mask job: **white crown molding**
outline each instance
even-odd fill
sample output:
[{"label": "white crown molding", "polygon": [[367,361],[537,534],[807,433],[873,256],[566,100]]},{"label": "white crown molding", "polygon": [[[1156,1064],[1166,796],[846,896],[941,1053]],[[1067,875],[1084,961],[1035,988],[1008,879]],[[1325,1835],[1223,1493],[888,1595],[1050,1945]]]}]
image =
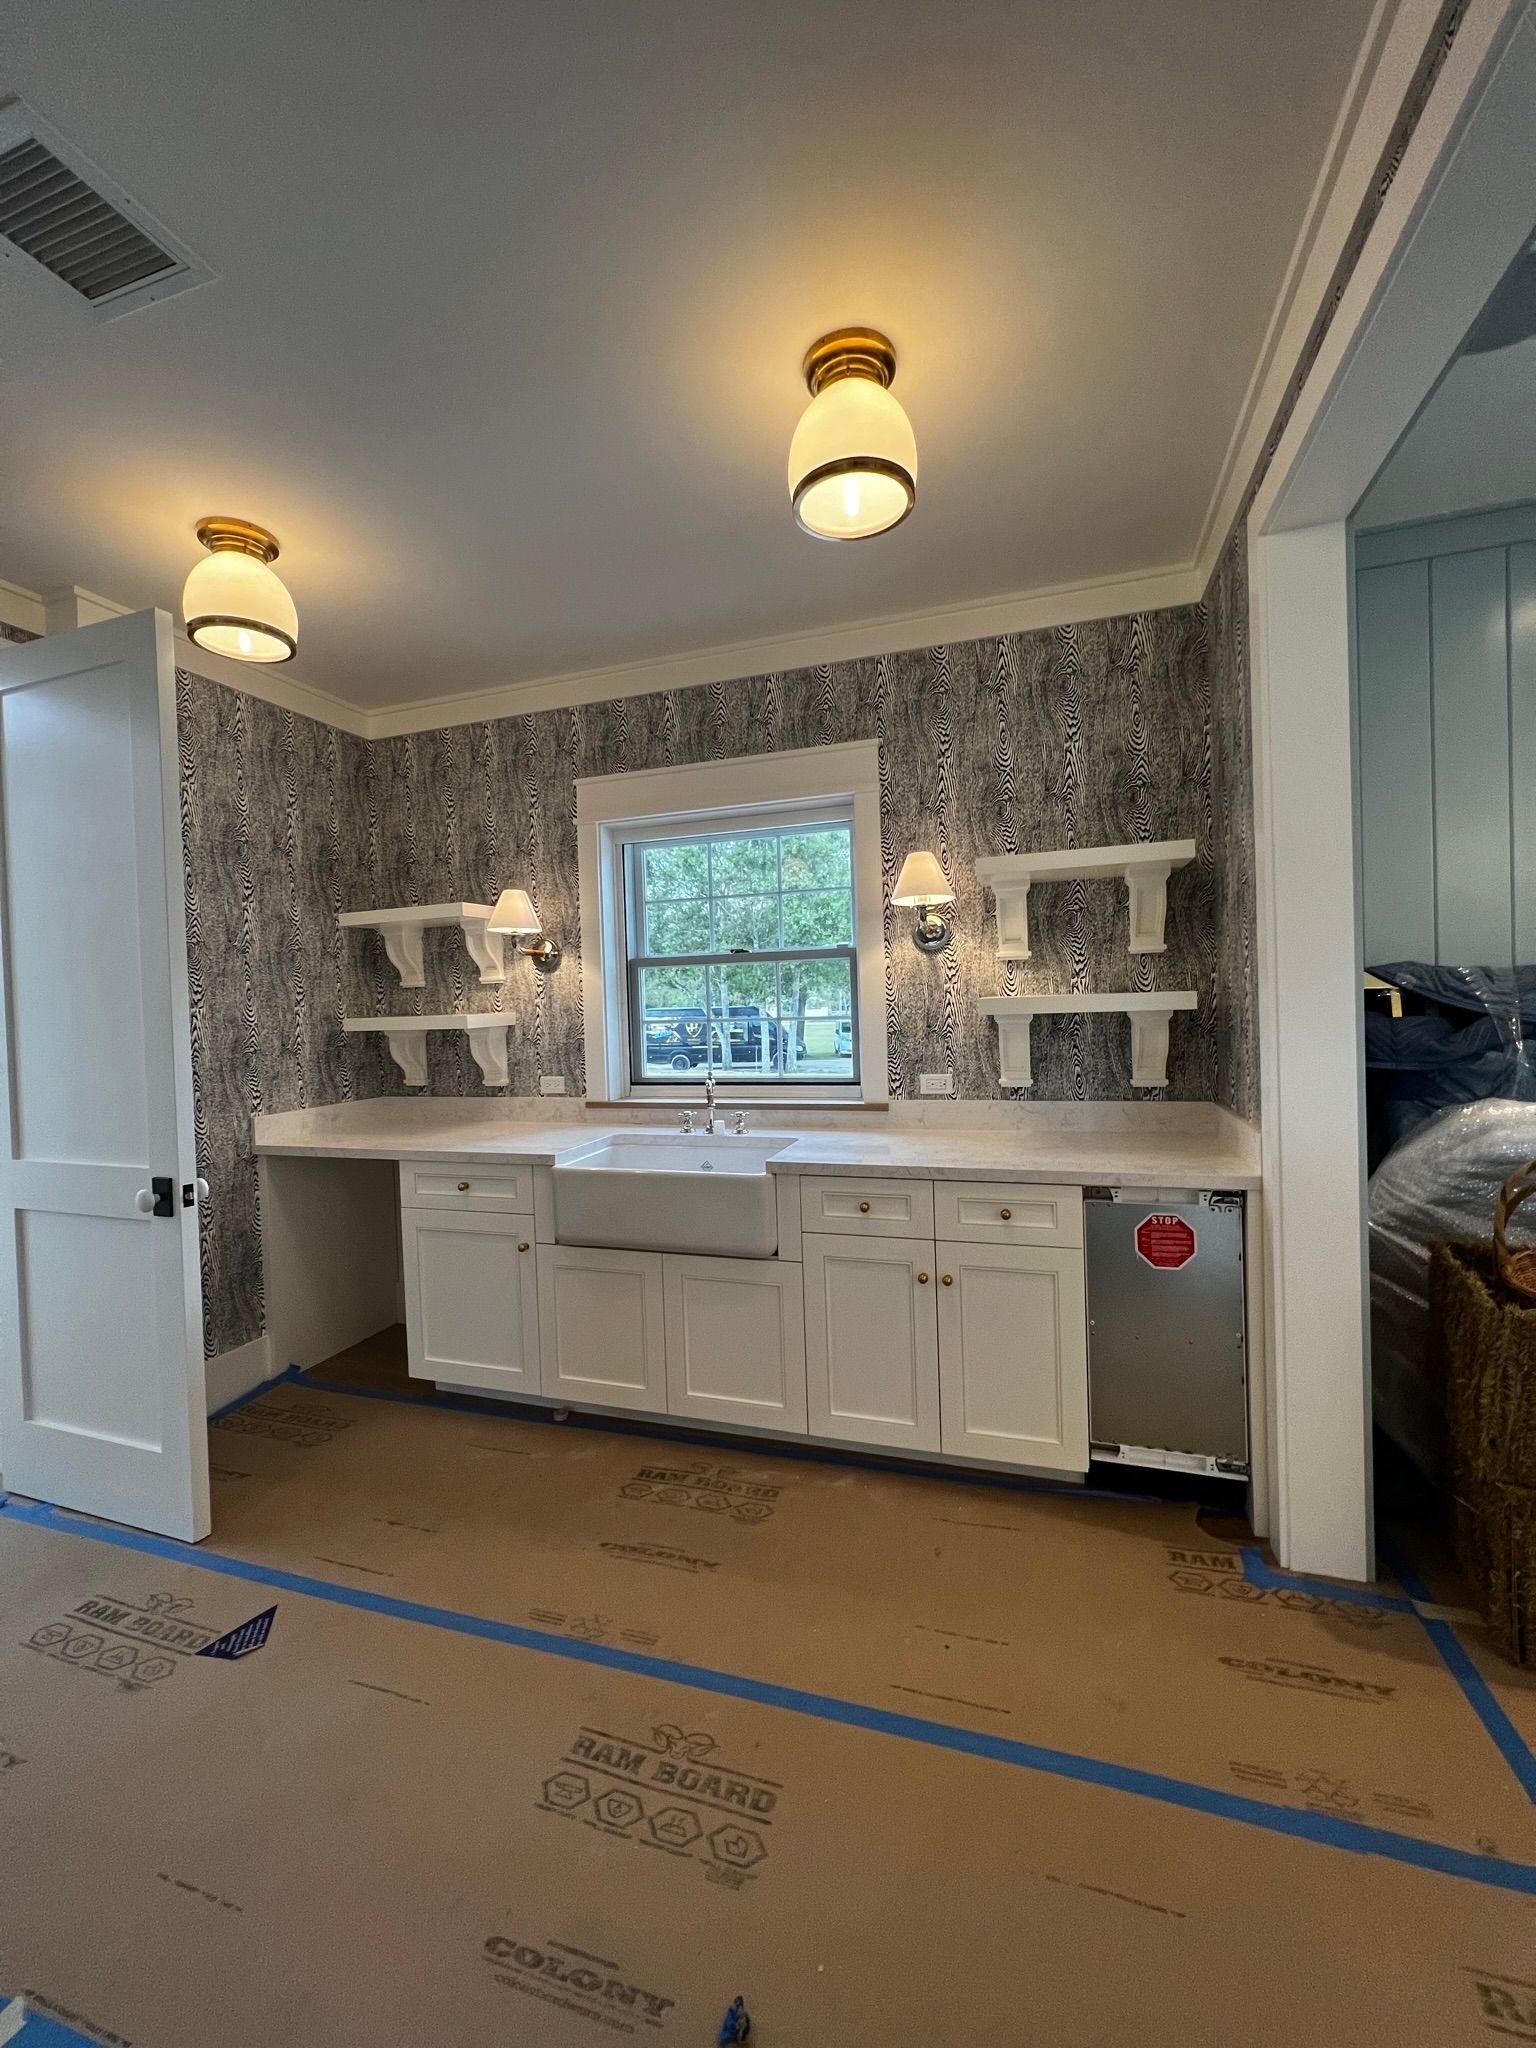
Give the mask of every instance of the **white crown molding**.
[{"label": "white crown molding", "polygon": [[771,636],[675,655],[498,686],[481,691],[414,701],[373,711],[368,715],[368,737],[382,738],[605,700],[908,651],[914,649],[1166,608],[1196,601],[1204,587],[1192,564],[1155,570],[1132,577],[1102,580],[894,616],[806,633]]},{"label": "white crown molding", "polygon": [[[280,670],[236,661],[192,645],[179,623],[174,629],[176,667],[362,738],[369,738],[369,713],[359,706],[303,681],[285,663]],[[41,594],[0,577],[0,621],[40,636],[127,614],[130,608],[74,585],[62,585]]]},{"label": "white crown molding", "polygon": [[43,600],[39,593],[0,578],[0,621],[26,632],[41,634],[45,631],[45,609]]},{"label": "white crown molding", "polygon": [[1211,499],[1195,556],[1200,589],[1203,593],[1236,519],[1327,291],[1440,15],[1442,0],[1377,0],[1305,213]]},{"label": "white crown molding", "polygon": [[[1099,580],[877,619],[811,632],[729,643],[697,651],[371,709],[302,681],[290,669],[241,663],[192,645],[181,626],[174,628],[177,667],[364,739],[381,739],[575,705],[748,677],[1174,607],[1199,601],[1208,578],[1188,563],[1121,578]],[[37,633],[123,614],[125,608],[69,585],[44,596],[0,579],[0,619]]]},{"label": "white crown molding", "polygon": [[299,679],[285,663],[280,666],[244,663],[191,644],[182,626],[175,627],[176,666],[281,708],[332,726],[360,738],[371,738],[370,717],[367,709]]}]

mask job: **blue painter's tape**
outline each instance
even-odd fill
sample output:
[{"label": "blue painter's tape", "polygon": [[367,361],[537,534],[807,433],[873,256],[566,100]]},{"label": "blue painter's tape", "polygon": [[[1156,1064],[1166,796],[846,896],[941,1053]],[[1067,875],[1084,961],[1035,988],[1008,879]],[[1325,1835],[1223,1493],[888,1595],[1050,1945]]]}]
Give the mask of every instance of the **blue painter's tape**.
[{"label": "blue painter's tape", "polygon": [[[1536,1757],[1514,1726],[1450,1624],[1420,1612],[1418,1618],[1446,1666],[1531,1801],[1536,1802]],[[1414,1601],[1433,1605],[1433,1591],[1385,1538],[1380,1547],[1391,1568]]]},{"label": "blue painter's tape", "polygon": [[769,1707],[1118,1792],[1358,1854],[1366,1854],[1536,1898],[1536,1867],[1429,1842],[1330,1815],[1295,1809],[1105,1761],[677,1661],[482,1618],[258,1564],[133,1530],[84,1521],[51,1507],[10,1501],[0,1507],[0,1516],[36,1528],[66,1534],[330,1603]]},{"label": "blue painter's tape", "polygon": [[[27,2007],[19,2027],[6,2036],[7,2048],[98,2048],[98,2043],[91,2037],[80,2033],[33,2007]],[[14,2021],[14,2006],[20,2001],[13,1999],[0,2002],[0,2021]]]},{"label": "blue painter's tape", "polygon": [[1411,1598],[1379,1593],[1370,1588],[1348,1585],[1279,1570],[1269,1565],[1256,1547],[1243,1546],[1241,1550],[1244,1577],[1250,1584],[1270,1590],[1297,1591],[1328,1598],[1347,1604],[1388,1611],[1409,1613],[1416,1612]]},{"label": "blue painter's tape", "polygon": [[258,1382],[252,1387],[211,1413],[207,1419],[210,1424],[235,1412],[263,1395],[276,1386],[299,1377],[297,1369],[291,1366],[281,1374]]},{"label": "blue painter's tape", "polygon": [[572,1413],[565,1422],[555,1426],[552,1415],[539,1408],[440,1393],[418,1396],[392,1390],[325,1381],[291,1364],[283,1374],[263,1384],[267,1387],[290,1382],[329,1394],[484,1415],[494,1414],[548,1426],[586,1429],[691,1445],[705,1445],[739,1451],[754,1443],[760,1455],[886,1471],[1076,1499],[1098,1499],[1158,1505],[1164,1496],[1065,1484],[1004,1473],[996,1473],[955,1466],[938,1466],[909,1459],[841,1452],[828,1446],[749,1438],[701,1430],[673,1431],[660,1424],[636,1422],[613,1416]]}]

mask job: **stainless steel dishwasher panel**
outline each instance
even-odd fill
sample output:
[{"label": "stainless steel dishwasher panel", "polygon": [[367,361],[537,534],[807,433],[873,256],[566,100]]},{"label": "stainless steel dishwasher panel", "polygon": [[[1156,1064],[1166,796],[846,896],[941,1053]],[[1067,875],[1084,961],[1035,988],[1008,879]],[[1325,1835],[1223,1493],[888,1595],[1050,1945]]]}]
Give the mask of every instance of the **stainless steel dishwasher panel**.
[{"label": "stainless steel dishwasher panel", "polygon": [[[1089,1332],[1090,1432],[1093,1445],[1132,1463],[1189,1465],[1236,1475],[1248,1470],[1242,1202],[1240,1196],[1185,1193],[1126,1196],[1095,1190],[1084,1203],[1085,1255]],[[1184,1224],[1193,1235],[1194,1254],[1173,1265],[1188,1247]]]}]

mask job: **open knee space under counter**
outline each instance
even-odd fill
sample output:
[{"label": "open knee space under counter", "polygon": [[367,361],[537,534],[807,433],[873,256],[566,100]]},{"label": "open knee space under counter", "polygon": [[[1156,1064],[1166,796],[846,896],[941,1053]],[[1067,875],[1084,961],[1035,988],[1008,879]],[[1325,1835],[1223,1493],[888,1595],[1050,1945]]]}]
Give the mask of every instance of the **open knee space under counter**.
[{"label": "open knee space under counter", "polygon": [[[1241,1132],[1211,1114],[1126,1120],[1126,1130],[788,1130],[717,1137],[579,1120],[544,1126],[445,1105],[376,1103],[258,1119],[263,1180],[276,1207],[295,1207],[294,1186],[318,1168],[326,1178],[326,1202],[297,1202],[311,1221],[268,1266],[274,1326],[307,1332],[305,1353],[273,1361],[307,1367],[403,1318],[413,1378],[522,1401],[1043,1474],[1085,1476],[1090,1466],[1090,1275],[1085,1260],[1084,1200],[1126,1193],[1164,1206],[1219,1190],[1236,1205],[1256,1180]],[[347,1238],[344,1172],[355,1166],[373,1210],[369,1273],[337,1293],[335,1238]],[[380,1167],[397,1175],[398,1275],[377,1258]],[[1114,1446],[1144,1462],[1198,1452],[1197,1444]],[[750,1218],[760,1257],[719,1251]]]}]

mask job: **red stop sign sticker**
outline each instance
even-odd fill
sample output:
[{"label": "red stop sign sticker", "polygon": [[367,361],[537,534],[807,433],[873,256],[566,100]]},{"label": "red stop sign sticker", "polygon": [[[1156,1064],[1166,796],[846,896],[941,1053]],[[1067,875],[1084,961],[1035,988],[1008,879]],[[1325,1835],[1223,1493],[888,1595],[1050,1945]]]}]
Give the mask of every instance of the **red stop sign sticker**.
[{"label": "red stop sign sticker", "polygon": [[1144,1218],[1135,1230],[1135,1247],[1140,1258],[1151,1267],[1161,1270],[1177,1270],[1193,1259],[1197,1251],[1197,1237],[1193,1226],[1182,1217],[1171,1213],[1154,1213]]}]

